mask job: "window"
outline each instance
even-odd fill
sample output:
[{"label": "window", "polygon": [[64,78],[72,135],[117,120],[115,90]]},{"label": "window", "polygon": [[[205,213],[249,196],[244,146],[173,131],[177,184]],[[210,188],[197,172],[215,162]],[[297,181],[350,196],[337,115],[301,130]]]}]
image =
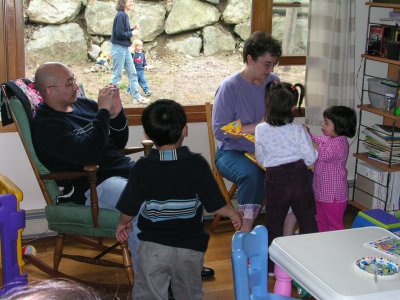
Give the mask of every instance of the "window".
[{"label": "window", "polygon": [[[281,39],[283,44],[283,55],[278,66],[275,70],[283,80],[295,83],[296,82],[304,83],[305,67],[306,60],[305,56],[307,41],[308,17],[308,6],[309,0],[302,0],[297,2],[293,2],[284,0],[247,0],[251,1],[252,11],[251,19],[252,31],[259,30],[264,30],[271,33],[279,39]],[[0,68],[2,71],[0,81],[2,82],[11,79],[25,76],[24,69],[24,53],[23,48],[24,42],[23,9],[21,0],[8,1],[0,0],[1,6],[0,12],[2,17],[0,23],[0,41],[3,41],[0,46]],[[202,105],[185,106],[188,116],[189,122],[205,122],[204,106]],[[143,108],[126,108],[126,112],[129,118],[129,125],[140,124],[140,116]],[[16,50],[10,51],[11,48]]]},{"label": "window", "polygon": [[[260,30],[264,30],[270,33],[275,37],[282,42],[283,54],[280,60],[279,66],[274,70],[283,81],[294,83],[300,83],[304,84],[305,80],[305,71],[308,29],[308,12],[309,0],[302,0],[295,2],[288,0],[253,0],[252,7],[253,14],[252,17],[252,31]],[[301,114],[304,116],[304,109]]]}]

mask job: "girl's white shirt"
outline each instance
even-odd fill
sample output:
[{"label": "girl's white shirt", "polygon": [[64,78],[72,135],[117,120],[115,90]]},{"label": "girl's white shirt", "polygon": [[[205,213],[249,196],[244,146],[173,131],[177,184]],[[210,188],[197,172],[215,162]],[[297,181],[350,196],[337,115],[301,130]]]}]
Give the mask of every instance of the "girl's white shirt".
[{"label": "girl's white shirt", "polygon": [[313,165],[318,156],[318,152],[313,146],[311,138],[304,125],[294,121],[293,122],[282,126],[272,126],[265,122],[258,124],[255,130],[255,153],[257,161],[266,168],[277,166],[293,162],[302,159],[308,167],[309,166]]}]

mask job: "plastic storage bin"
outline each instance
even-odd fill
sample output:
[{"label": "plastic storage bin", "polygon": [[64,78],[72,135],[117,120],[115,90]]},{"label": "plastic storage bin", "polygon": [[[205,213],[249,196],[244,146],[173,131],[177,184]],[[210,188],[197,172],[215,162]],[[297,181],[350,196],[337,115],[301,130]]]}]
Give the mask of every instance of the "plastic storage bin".
[{"label": "plastic storage bin", "polygon": [[389,93],[390,94],[397,94],[397,87],[396,83],[388,80],[384,80],[377,78],[369,78],[368,80],[367,78],[368,84],[368,96],[370,103],[373,107],[381,109],[385,109],[384,96]]}]

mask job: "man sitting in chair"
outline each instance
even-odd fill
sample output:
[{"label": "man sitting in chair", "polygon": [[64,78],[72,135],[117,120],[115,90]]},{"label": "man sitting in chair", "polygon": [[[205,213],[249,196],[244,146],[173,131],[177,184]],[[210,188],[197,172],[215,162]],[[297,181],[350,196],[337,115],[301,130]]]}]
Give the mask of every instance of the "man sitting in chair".
[{"label": "man sitting in chair", "polygon": [[[100,166],[97,175],[97,189],[100,207],[115,210],[115,206],[126,184],[130,168],[135,163],[123,154],[122,149],[126,146],[128,139],[128,126],[126,117],[123,110],[118,88],[112,85],[106,86],[99,91],[98,102],[78,97],[79,87],[71,69],[60,63],[45,63],[38,68],[35,75],[35,84],[41,95],[44,103],[39,106],[36,116],[33,121],[32,135],[34,146],[41,162],[52,172],[63,171],[81,171],[84,165],[93,164]],[[63,194],[58,198],[58,202],[74,202],[78,204],[90,205],[89,184],[87,178],[81,178],[59,183],[63,188]]]},{"label": "man sitting in chair", "polygon": [[[118,88],[111,84],[99,90],[97,102],[84,98],[78,97],[79,87],[71,69],[60,63],[45,63],[38,68],[35,75],[35,84],[41,95],[44,103],[40,105],[33,121],[32,138],[39,159],[51,172],[64,171],[81,171],[84,165],[95,164],[99,166],[97,174],[97,188],[99,207],[114,210],[117,203],[126,185],[130,167],[134,165],[130,158],[125,156],[121,150],[126,146],[128,139],[128,126],[126,117],[123,110]],[[58,202],[73,202],[78,204],[90,206],[90,197],[89,186],[87,178],[82,178],[57,183],[63,187],[63,194],[58,198]],[[208,268],[203,268],[202,277],[207,278],[213,277],[214,271]],[[134,234],[130,234],[129,242],[131,250],[134,243]]]}]

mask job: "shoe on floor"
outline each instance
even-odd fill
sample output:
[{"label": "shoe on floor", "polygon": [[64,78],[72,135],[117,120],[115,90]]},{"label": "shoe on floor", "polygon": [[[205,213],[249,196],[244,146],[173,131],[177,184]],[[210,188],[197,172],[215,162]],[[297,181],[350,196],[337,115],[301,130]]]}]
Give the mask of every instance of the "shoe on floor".
[{"label": "shoe on floor", "polygon": [[133,101],[134,103],[141,104],[148,104],[150,101],[149,100],[142,97],[138,97],[140,98],[134,98]]},{"label": "shoe on floor", "polygon": [[203,280],[206,279],[212,279],[214,277],[215,273],[213,269],[212,268],[204,267],[203,265],[203,268],[201,272],[201,276]]},{"label": "shoe on floor", "polygon": [[131,93],[128,89],[126,92],[126,94],[131,95]]},{"label": "shoe on floor", "polygon": [[152,93],[151,91],[147,91],[145,94],[146,97],[150,96]]}]

